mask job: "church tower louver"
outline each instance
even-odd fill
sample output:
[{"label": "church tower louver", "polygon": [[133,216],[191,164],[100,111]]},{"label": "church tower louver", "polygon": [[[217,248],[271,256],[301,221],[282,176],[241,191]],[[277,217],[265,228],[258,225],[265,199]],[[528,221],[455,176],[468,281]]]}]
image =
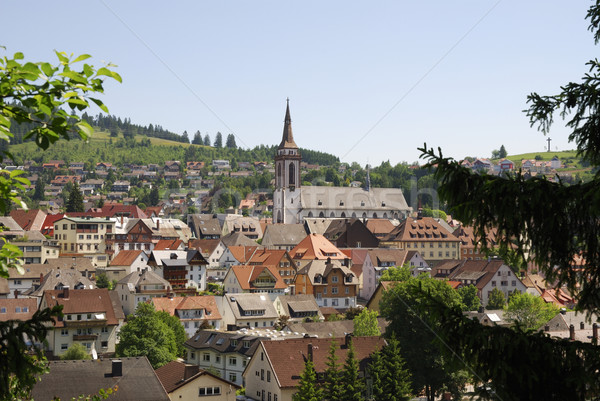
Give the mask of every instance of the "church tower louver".
[{"label": "church tower louver", "polygon": [[288,97],[287,101],[282,140],[278,148],[275,158],[275,190],[274,195],[273,218],[275,223],[298,223],[301,206],[300,203],[300,166],[301,156],[298,147],[294,141],[292,129]]}]

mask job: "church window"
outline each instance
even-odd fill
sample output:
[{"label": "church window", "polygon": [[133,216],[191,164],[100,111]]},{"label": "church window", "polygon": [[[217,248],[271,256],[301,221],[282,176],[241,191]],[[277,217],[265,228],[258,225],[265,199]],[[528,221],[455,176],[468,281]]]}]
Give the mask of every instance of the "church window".
[{"label": "church window", "polygon": [[295,180],[295,165],[292,163],[290,163],[289,168],[289,185],[296,185]]}]

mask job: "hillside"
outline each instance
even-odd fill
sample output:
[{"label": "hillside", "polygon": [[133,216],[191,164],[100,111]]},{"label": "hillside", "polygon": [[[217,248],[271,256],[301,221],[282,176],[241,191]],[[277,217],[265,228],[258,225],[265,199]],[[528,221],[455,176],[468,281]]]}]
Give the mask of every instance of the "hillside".
[{"label": "hillside", "polygon": [[[237,162],[243,161],[248,162],[266,161],[271,162],[275,154],[276,147],[261,145],[249,150],[237,148],[216,148],[211,146],[197,145],[142,135],[136,135],[131,139],[126,139],[120,133],[114,138],[108,131],[96,131],[92,137],[86,142],[76,139],[68,141],[59,141],[42,153],[33,142],[28,142],[11,145],[10,149],[18,165],[27,160],[33,160],[39,163],[43,163],[49,160],[63,160],[69,162],[83,161],[92,165],[99,162],[109,162],[119,166],[128,163],[144,165],[150,163],[161,164],[168,160],[193,161],[203,161],[209,163],[216,159],[225,159]],[[305,149],[301,149],[303,160],[310,164],[333,165],[340,161],[336,156],[322,152]]]}]

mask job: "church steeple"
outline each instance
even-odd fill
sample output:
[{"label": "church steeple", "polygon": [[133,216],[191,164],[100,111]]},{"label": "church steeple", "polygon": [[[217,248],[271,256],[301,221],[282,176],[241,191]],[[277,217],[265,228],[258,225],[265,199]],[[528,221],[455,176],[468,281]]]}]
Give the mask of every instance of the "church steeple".
[{"label": "church steeple", "polygon": [[298,149],[298,147],[294,141],[293,137],[291,121],[289,106],[289,98],[287,98],[286,114],[285,115],[283,134],[282,140],[279,146],[279,149],[288,149],[292,148],[294,149]]}]

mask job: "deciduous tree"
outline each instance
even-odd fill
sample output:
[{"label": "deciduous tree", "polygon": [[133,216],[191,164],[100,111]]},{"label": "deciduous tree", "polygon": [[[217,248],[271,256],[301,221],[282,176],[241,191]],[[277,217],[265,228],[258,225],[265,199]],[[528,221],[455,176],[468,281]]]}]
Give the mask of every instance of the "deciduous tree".
[{"label": "deciduous tree", "polygon": [[488,301],[486,308],[490,310],[498,310],[503,309],[506,305],[506,299],[504,294],[499,288],[494,288],[491,292],[489,296]]},{"label": "deciduous tree", "polygon": [[474,311],[478,310],[481,305],[481,302],[477,294],[478,290],[474,285],[470,285],[466,286],[463,286],[456,291],[459,293],[465,311]]},{"label": "deciduous tree", "polygon": [[559,311],[559,307],[551,303],[546,303],[541,297],[526,293],[515,292],[509,297],[508,304],[506,308],[506,318],[510,321],[521,326],[523,330],[534,330],[538,329],[556,315]]},{"label": "deciduous tree", "polygon": [[353,320],[354,329],[353,334],[356,336],[377,336],[381,335],[379,328],[377,319],[378,315],[377,311],[372,311],[366,308],[363,308],[360,314],[356,316]]},{"label": "deciduous tree", "polygon": [[62,360],[87,360],[91,359],[91,355],[88,352],[87,348],[80,343],[73,343],[61,357]]}]

